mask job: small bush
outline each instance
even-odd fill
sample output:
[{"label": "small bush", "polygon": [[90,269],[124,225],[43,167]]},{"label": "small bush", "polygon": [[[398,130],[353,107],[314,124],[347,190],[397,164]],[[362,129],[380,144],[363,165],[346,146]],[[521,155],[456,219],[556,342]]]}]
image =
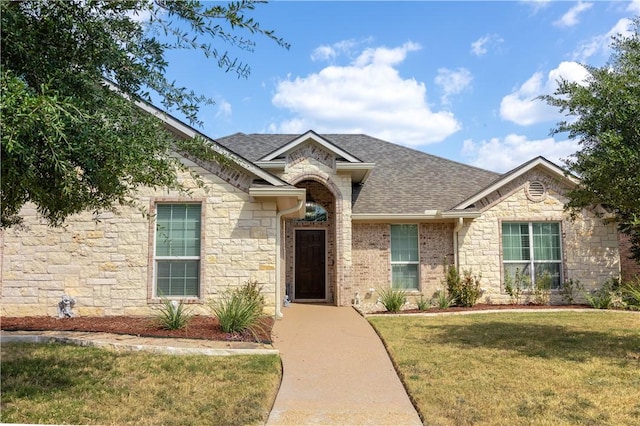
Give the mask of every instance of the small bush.
[{"label": "small bush", "polygon": [[405,304],[407,300],[406,292],[403,290],[398,290],[390,288],[377,291],[380,297],[380,301],[387,310],[387,311],[395,313],[399,312]]},{"label": "small bush", "polygon": [[263,310],[265,305],[264,297],[261,293],[261,287],[254,281],[249,281],[242,287],[235,289],[226,291],[222,296],[221,300],[212,302],[211,307],[214,315],[218,318],[221,328],[224,332],[237,334],[250,333],[257,340],[264,331],[261,325],[261,321],[264,316]]},{"label": "small bush", "polygon": [[428,300],[423,298],[425,297],[421,294],[419,300],[416,301],[418,310],[423,311],[427,310],[430,306],[430,304]]},{"label": "small bush", "polygon": [[621,287],[622,296],[627,308],[633,310],[640,310],[640,276],[636,276],[633,280],[626,283]]},{"label": "small bush", "polygon": [[533,303],[539,305],[548,305],[550,302],[550,298],[552,282],[552,278],[549,272],[545,271],[542,275],[537,275],[535,281],[533,288]]},{"label": "small bush", "polygon": [[617,307],[623,307],[624,303],[622,299],[622,293],[620,281],[621,280],[613,278],[608,280],[599,288],[584,294],[585,298],[593,308],[600,309],[607,309]]},{"label": "small bush", "polygon": [[453,265],[449,265],[447,260],[445,257],[444,268],[446,285],[448,294],[452,303],[458,306],[470,307],[474,305],[481,295],[480,282],[481,276],[474,276],[470,270],[465,270],[462,277],[458,273],[457,268]]},{"label": "small bush", "polygon": [[529,288],[531,284],[530,276],[520,272],[519,268],[516,268],[514,277],[507,273],[505,273],[505,283],[504,285],[505,291],[510,297],[511,303],[520,304],[523,293],[523,291]]},{"label": "small bush", "polygon": [[440,289],[435,292],[433,296],[433,300],[434,306],[435,306],[440,309],[446,309],[450,307],[451,305],[451,300],[444,289]]},{"label": "small bush", "polygon": [[162,298],[160,306],[156,308],[155,320],[159,323],[162,328],[170,330],[174,330],[181,329],[187,326],[193,315],[192,315],[191,310],[187,308],[183,301],[170,300],[166,298]]},{"label": "small bush", "polygon": [[578,292],[583,292],[584,288],[578,279],[575,280],[572,278],[563,282],[561,287],[560,292],[562,299],[565,303],[570,305],[574,303],[577,296]]}]

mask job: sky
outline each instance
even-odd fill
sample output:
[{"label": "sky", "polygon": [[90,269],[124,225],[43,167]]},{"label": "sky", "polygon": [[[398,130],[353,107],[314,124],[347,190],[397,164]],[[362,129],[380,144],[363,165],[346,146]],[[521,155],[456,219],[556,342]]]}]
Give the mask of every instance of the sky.
[{"label": "sky", "polygon": [[238,79],[234,73],[225,73],[193,51],[170,52],[167,77],[214,100],[216,104],[200,108],[201,131],[214,139],[236,133],[303,133],[311,129],[318,133],[362,133],[434,155],[502,173],[540,155],[559,165],[580,147],[565,134],[550,135],[556,123],[565,117],[537,97],[554,92],[559,77],[580,83],[589,75],[582,65],[605,66],[611,54],[611,35],[628,33],[632,17],[640,14],[640,1],[537,1],[403,1],[275,1],[258,5],[249,15],[292,45],[288,50],[263,37],[252,37],[257,42],[253,52],[229,50],[252,68],[248,79]]}]

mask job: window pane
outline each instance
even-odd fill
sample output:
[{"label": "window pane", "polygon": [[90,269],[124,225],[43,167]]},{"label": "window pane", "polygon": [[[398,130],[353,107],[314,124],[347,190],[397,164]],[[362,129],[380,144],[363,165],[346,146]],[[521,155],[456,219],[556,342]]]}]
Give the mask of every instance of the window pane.
[{"label": "window pane", "polygon": [[532,223],[533,232],[534,254],[534,260],[561,260],[560,240],[559,223]]},{"label": "window pane", "polygon": [[551,275],[552,280],[551,289],[559,289],[561,286],[561,282],[560,263],[534,263],[535,272],[536,280],[537,280],[547,272]]},{"label": "window pane", "polygon": [[197,297],[199,294],[199,261],[194,260],[192,261],[157,261],[156,273],[157,275],[157,296],[161,297],[178,296],[190,296]]},{"label": "window pane", "polygon": [[156,256],[199,256],[200,250],[201,206],[197,204],[158,204],[156,207]]},{"label": "window pane", "polygon": [[392,288],[397,289],[418,289],[418,264],[409,264],[407,265],[392,265]]},{"label": "window pane", "polygon": [[[505,281],[509,276],[511,279],[511,281],[514,287],[525,288],[529,288],[531,284],[530,263],[504,263]],[[518,274],[518,278],[516,277],[516,273]]]},{"label": "window pane", "polygon": [[503,256],[504,260],[530,260],[529,235],[528,225],[521,223],[508,223],[506,222],[502,224],[503,246]]},{"label": "window pane", "polygon": [[395,262],[402,262],[419,261],[418,250],[418,238],[417,225],[391,225],[391,260]]}]

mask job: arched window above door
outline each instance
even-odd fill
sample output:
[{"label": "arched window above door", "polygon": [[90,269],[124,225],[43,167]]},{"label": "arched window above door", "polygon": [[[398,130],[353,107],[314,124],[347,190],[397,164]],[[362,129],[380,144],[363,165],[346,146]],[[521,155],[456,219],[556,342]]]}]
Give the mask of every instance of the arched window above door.
[{"label": "arched window above door", "polygon": [[320,205],[312,201],[307,201],[306,206],[305,217],[301,221],[310,222],[323,222],[327,221],[328,217],[326,209]]}]

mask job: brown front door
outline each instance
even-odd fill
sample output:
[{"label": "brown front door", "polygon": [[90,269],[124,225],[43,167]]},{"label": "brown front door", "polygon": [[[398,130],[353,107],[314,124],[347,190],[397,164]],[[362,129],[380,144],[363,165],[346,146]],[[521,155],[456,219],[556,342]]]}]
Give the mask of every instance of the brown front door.
[{"label": "brown front door", "polygon": [[325,242],[325,230],[295,230],[295,299],[300,300],[324,300],[326,299]]}]

